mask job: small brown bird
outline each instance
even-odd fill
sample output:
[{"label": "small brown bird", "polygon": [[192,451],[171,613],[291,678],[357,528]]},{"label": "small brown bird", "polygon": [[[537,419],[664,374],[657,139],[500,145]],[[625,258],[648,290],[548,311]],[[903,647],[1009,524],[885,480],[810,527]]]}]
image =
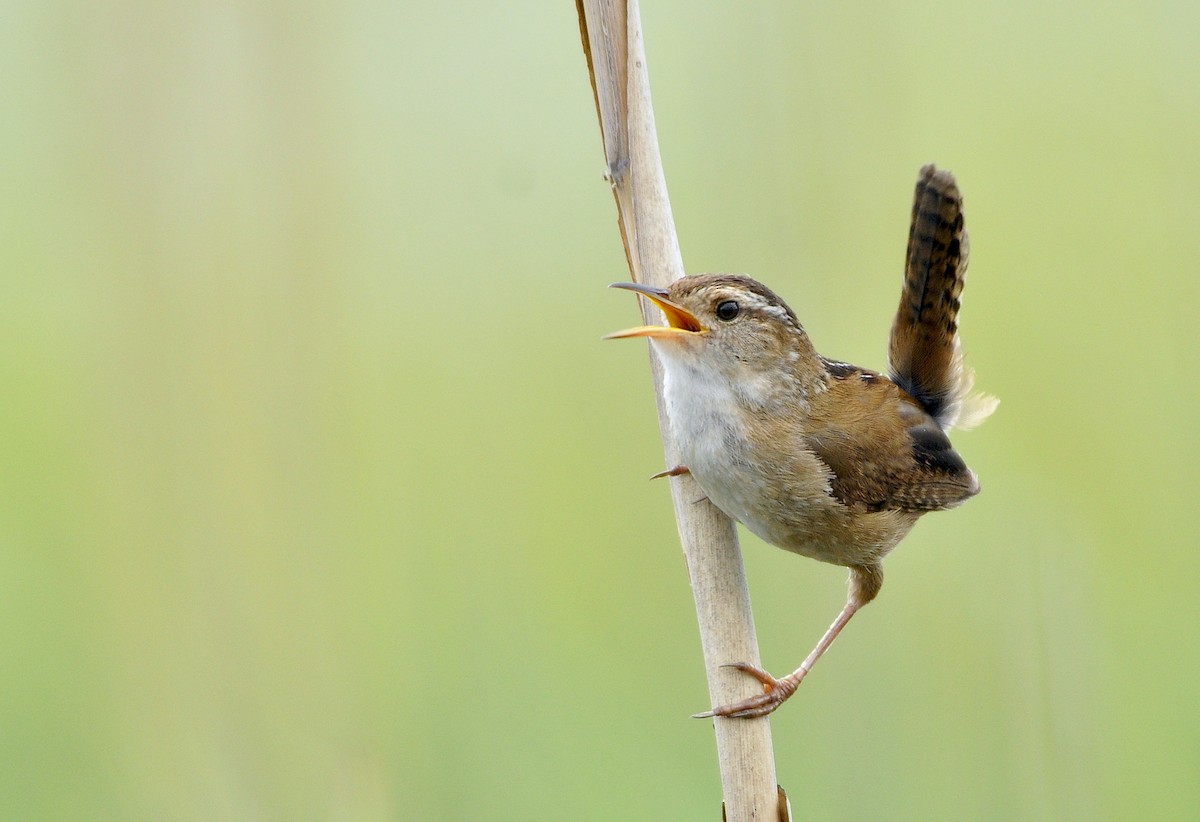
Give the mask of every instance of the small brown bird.
[{"label": "small brown bird", "polygon": [[756,717],[769,714],[788,698],[855,613],[880,592],[883,560],[925,512],[956,507],[980,491],[976,477],[952,447],[945,431],[977,425],[997,406],[994,398],[970,394],[973,378],[963,364],[956,324],[968,255],[959,191],[952,175],[931,165],[921,169],[915,192],[903,290],[889,341],[890,376],[819,356],[793,311],[770,289],[749,277],[719,274],[683,277],[664,289],[626,282],[613,285],[640,293],[663,310],[667,326],[640,326],[611,334],[608,338],[649,337],[664,367],[664,395],[673,435],[683,463],[659,476],[690,473],[714,505],[767,542],[802,555],[851,569],[846,606],[799,668],[780,679],[744,662],[732,665],[762,682],[764,694],[696,716]]}]

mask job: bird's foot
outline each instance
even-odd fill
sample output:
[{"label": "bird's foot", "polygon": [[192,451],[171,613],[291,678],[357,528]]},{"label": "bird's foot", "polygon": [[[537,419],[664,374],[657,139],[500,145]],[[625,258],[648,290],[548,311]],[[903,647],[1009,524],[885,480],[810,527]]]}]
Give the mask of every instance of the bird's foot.
[{"label": "bird's foot", "polygon": [[650,477],[651,480],[667,477],[672,477],[690,473],[689,469],[686,466],[678,465],[670,469],[658,473]]},{"label": "bird's foot", "polygon": [[766,716],[775,710],[795,692],[800,682],[800,678],[793,674],[777,679],[764,670],[746,663],[733,663],[722,666],[735,668],[755,678],[762,684],[764,693],[737,703],[721,706],[708,711],[693,715],[694,718],[705,718],[717,716],[731,718],[754,718]]}]

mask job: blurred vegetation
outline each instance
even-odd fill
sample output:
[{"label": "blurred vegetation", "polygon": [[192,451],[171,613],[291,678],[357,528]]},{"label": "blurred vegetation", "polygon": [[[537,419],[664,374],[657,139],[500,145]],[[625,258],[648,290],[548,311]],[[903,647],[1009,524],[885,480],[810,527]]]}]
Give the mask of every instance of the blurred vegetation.
[{"label": "blurred vegetation", "polygon": [[[0,41],[2,175],[0,404],[0,817],[7,819],[716,819],[720,800],[709,726],[687,717],[707,704],[693,615],[665,488],[643,478],[662,467],[643,346],[598,341],[635,317],[632,301],[603,287],[626,276],[572,4],[432,4],[369,2],[45,2],[4,2]],[[688,268],[751,272],[788,298],[824,353],[879,368],[898,290],[912,185],[919,165],[933,160],[959,175],[974,247],[962,329],[981,387],[1003,398],[996,417],[955,442],[981,477],[985,493],[959,511],[927,518],[889,561],[886,588],[773,723],[780,775],[800,819],[1183,819],[1200,806],[1200,624],[1196,611],[1196,309],[1200,288],[1200,10],[1187,2],[873,4],[691,4],[663,1],[643,7],[661,141]],[[844,574],[744,538],[765,663],[785,671],[802,657],[842,603]]]}]

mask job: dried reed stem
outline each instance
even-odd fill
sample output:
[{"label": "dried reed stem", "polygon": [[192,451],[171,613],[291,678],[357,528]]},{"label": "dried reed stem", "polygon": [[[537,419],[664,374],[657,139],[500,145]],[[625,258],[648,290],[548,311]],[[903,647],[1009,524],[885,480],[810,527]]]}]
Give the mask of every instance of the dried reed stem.
[{"label": "dried reed stem", "polygon": [[[608,173],[617,206],[618,223],[633,280],[663,286],[685,274],[666,188],[656,136],[637,0],[577,0],[582,38],[598,110]],[[752,679],[720,665],[741,660],[759,665],[759,654],[740,550],[733,522],[710,503],[688,474],[670,479],[677,523],[696,606],[711,705],[733,703],[753,695],[758,686]],[[787,820],[786,802],[777,786],[768,718],[748,720],[718,718],[713,720],[727,820]],[[677,463],[661,392],[661,368],[652,355],[652,372],[658,404],[659,421],[668,467]],[[656,309],[642,302],[646,322],[662,322]]]}]

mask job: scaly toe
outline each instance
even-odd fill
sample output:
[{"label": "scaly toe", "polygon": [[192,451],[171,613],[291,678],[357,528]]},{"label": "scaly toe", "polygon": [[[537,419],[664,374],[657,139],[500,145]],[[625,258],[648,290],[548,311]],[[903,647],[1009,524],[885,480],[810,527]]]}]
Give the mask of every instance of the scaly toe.
[{"label": "scaly toe", "polygon": [[763,686],[765,693],[768,693],[776,688],[779,683],[771,674],[762,669],[744,662],[730,663],[720,666],[727,668],[734,668],[758,680]]},{"label": "scaly toe", "polygon": [[774,711],[795,692],[798,683],[790,677],[777,679],[764,670],[746,663],[732,663],[721,667],[733,667],[756,679],[762,684],[764,693],[733,704],[720,706],[709,711],[693,715],[696,718],[705,718],[718,716],[730,718],[755,718],[765,716]]}]

